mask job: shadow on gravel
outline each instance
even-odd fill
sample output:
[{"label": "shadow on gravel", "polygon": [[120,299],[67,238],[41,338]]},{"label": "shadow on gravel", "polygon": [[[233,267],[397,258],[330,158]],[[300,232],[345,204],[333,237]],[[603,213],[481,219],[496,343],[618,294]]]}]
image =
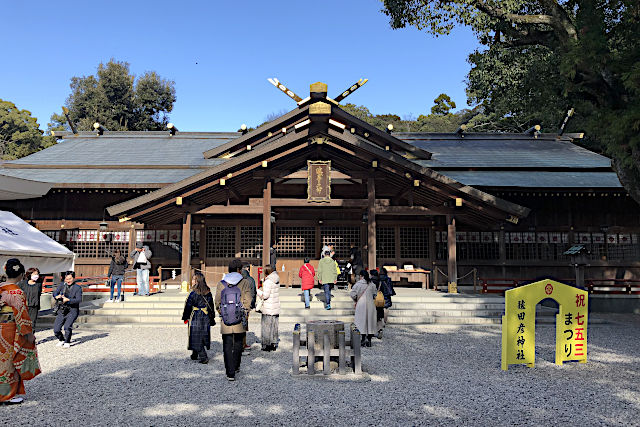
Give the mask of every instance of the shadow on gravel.
[{"label": "shadow on gravel", "polygon": [[[506,373],[500,370],[500,327],[389,326],[382,340],[373,339],[373,347],[363,349],[363,370],[371,376],[370,383],[319,379],[299,379],[291,376],[291,330],[281,330],[282,343],[276,353],[261,352],[254,343],[250,356],[243,356],[241,370],[234,383],[225,379],[219,334],[213,335],[209,365],[202,365],[189,360],[184,331],[149,331],[142,339],[155,350],[153,355],[144,354],[144,345],[140,344],[128,355],[96,353],[96,343],[66,351],[46,347],[46,358],[77,354],[68,364],[43,374],[27,384],[27,403],[3,409],[3,419],[19,420],[23,425],[289,425],[485,425],[634,424],[640,409],[640,344],[634,327],[597,326],[590,329],[589,363],[555,366],[552,360],[537,360],[535,369],[513,365]],[[127,339],[127,331],[115,331],[101,340],[99,346],[109,346]],[[540,345],[551,345],[546,331],[540,337]]]}]

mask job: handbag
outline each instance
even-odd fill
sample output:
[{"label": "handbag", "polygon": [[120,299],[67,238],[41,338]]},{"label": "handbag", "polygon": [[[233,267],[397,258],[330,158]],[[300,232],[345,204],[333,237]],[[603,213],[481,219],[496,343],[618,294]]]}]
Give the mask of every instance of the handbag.
[{"label": "handbag", "polygon": [[385,304],[384,297],[384,295],[380,288],[378,288],[377,294],[376,294],[374,302],[376,307],[379,308],[383,308]]},{"label": "handbag", "polygon": [[261,313],[263,308],[264,300],[261,298],[257,298],[255,307],[255,311],[259,313]]}]

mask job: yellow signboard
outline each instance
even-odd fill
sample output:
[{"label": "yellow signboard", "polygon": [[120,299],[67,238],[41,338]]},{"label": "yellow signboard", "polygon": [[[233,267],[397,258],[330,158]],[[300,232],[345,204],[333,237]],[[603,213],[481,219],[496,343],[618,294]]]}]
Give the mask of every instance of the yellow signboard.
[{"label": "yellow signboard", "polygon": [[536,304],[545,299],[553,299],[559,304],[559,312],[556,316],[556,350],[555,363],[561,365],[566,361],[578,361],[586,364],[587,356],[587,328],[588,306],[588,292],[553,280],[542,280],[527,285],[509,290],[505,292],[505,314],[502,318],[502,369],[507,370],[509,364],[526,364],[530,367],[534,367],[535,359],[535,324]]}]

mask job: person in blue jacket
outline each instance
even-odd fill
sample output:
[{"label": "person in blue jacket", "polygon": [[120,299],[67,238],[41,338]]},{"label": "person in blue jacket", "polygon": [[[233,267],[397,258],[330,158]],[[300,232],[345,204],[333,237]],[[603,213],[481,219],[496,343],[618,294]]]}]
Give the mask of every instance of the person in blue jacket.
[{"label": "person in blue jacket", "polygon": [[[53,296],[56,301],[56,309],[57,313],[53,328],[55,336],[60,342],[56,345],[66,348],[70,347],[73,325],[79,314],[79,307],[82,300],[82,287],[75,282],[75,272],[69,271],[64,274],[64,280],[56,289],[53,293]],[[63,325],[66,333],[62,334]]]}]

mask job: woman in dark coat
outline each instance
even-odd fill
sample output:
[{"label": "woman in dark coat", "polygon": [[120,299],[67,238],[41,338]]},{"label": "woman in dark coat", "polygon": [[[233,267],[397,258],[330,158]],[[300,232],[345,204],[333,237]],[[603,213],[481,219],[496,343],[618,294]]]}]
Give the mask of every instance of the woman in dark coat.
[{"label": "woman in dark coat", "polygon": [[208,356],[206,350],[210,349],[211,338],[210,331],[210,326],[215,324],[215,315],[213,299],[211,291],[207,284],[204,276],[200,272],[195,272],[191,284],[191,292],[186,301],[182,319],[189,324],[189,336],[188,349],[192,351],[191,360],[198,360],[204,364],[208,363]]},{"label": "woman in dark coat", "polygon": [[29,268],[25,274],[25,279],[17,283],[17,284],[23,292],[27,303],[29,317],[31,318],[33,331],[35,331],[37,319],[40,308],[40,299],[42,292],[42,280],[40,280],[40,271],[36,268]]}]

